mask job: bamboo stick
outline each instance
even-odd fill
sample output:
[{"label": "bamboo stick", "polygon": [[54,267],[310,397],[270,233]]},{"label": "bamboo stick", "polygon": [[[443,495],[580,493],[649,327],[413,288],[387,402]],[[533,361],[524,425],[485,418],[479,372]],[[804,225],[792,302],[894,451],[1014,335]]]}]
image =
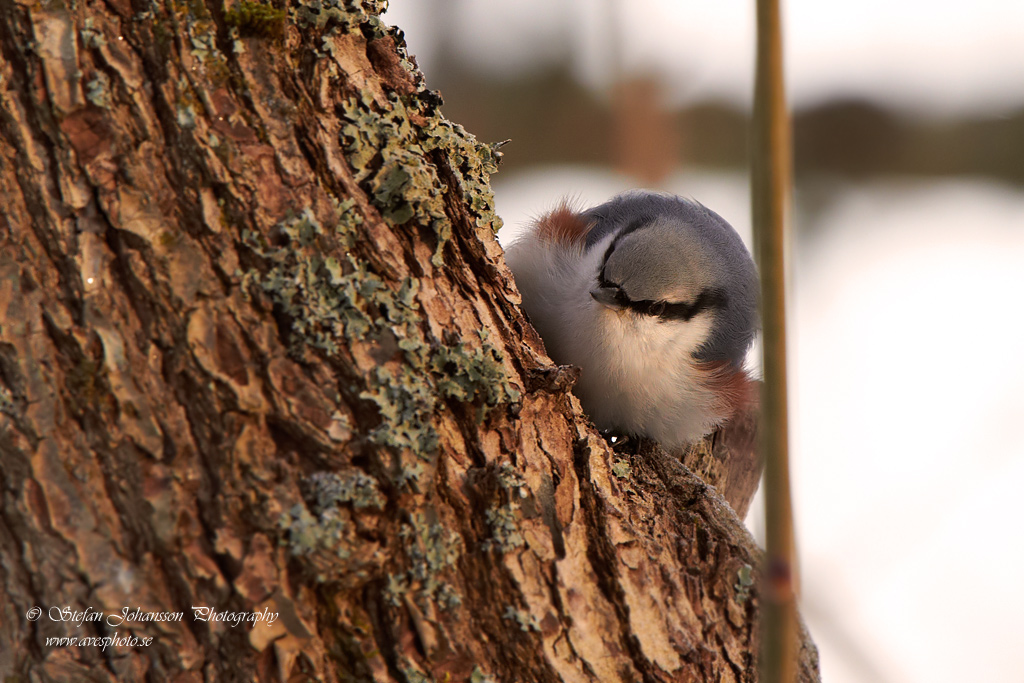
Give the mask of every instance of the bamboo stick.
[{"label": "bamboo stick", "polygon": [[761,679],[762,683],[789,683],[796,680],[796,560],[788,459],[788,427],[785,316],[786,270],[785,251],[787,218],[791,184],[791,145],[790,120],[785,96],[779,0],[757,0],[757,58],[753,128],[752,198],[755,249],[761,277],[764,382],[762,391],[760,440],[765,461],[766,559],[761,628],[762,646]]}]

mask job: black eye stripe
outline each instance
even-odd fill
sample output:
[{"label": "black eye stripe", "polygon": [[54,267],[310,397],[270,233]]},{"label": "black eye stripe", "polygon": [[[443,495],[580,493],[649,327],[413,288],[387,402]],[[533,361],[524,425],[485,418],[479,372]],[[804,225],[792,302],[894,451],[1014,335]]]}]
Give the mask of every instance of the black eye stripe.
[{"label": "black eye stripe", "polygon": [[[630,300],[626,307],[638,313],[658,318],[662,320],[677,320],[688,321],[705,310],[717,309],[724,309],[727,305],[727,297],[723,291],[716,289],[705,288],[692,303],[680,302],[671,303],[662,301],[654,301],[646,300],[634,301]],[[623,296],[628,300],[628,296],[623,292]]]},{"label": "black eye stripe", "polygon": [[661,320],[675,320],[688,321],[705,310],[718,309],[723,309],[727,307],[728,301],[726,294],[721,290],[708,288],[703,290],[692,303],[682,302],[671,303],[663,301],[641,300],[634,301],[616,284],[604,280],[602,272],[601,286],[605,288],[614,289],[616,301],[623,307],[642,315],[659,318]]}]

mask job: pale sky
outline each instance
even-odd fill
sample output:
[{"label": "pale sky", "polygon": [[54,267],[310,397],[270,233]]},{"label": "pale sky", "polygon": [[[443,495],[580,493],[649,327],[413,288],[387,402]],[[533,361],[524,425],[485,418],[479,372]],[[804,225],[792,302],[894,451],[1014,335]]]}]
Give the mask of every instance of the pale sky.
[{"label": "pale sky", "polygon": [[[568,54],[581,81],[600,88],[617,53],[626,71],[656,71],[666,78],[676,99],[691,99],[715,95],[748,102],[752,85],[754,21],[751,0],[586,0],[394,0],[384,19],[403,28],[429,79],[437,42],[443,34],[455,50],[495,77],[534,67],[559,54]],[[1020,0],[930,0],[861,0],[856,3],[792,0],[784,3],[788,82],[793,101],[799,105],[833,95],[867,95],[901,106],[939,113],[965,111],[1008,110],[1024,105],[1024,3]]]}]

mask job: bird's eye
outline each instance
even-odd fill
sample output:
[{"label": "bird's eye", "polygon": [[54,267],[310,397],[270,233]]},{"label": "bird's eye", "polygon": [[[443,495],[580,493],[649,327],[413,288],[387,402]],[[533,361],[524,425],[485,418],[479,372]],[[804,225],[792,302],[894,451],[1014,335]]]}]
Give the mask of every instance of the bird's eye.
[{"label": "bird's eye", "polygon": [[665,311],[666,305],[665,301],[659,301],[652,303],[648,310],[650,315],[656,316],[658,317],[662,316]]}]

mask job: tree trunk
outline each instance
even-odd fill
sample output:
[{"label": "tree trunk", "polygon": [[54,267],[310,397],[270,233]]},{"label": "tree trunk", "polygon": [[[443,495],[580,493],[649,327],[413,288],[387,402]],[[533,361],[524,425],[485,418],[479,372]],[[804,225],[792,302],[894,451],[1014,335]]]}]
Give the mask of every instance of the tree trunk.
[{"label": "tree trunk", "polygon": [[[637,455],[616,455],[588,424],[571,392],[573,371],[553,366],[517,306],[518,296],[502,259],[488,178],[499,154],[443,118],[396,32],[381,24],[374,0],[300,0],[287,6],[193,0],[151,4],[141,0],[17,1],[0,4],[0,491],[0,673],[5,681],[691,681],[754,681],[758,587],[750,574],[760,555],[728,504],[678,460],[648,448]],[[802,680],[817,680],[814,647],[805,639]]]}]

